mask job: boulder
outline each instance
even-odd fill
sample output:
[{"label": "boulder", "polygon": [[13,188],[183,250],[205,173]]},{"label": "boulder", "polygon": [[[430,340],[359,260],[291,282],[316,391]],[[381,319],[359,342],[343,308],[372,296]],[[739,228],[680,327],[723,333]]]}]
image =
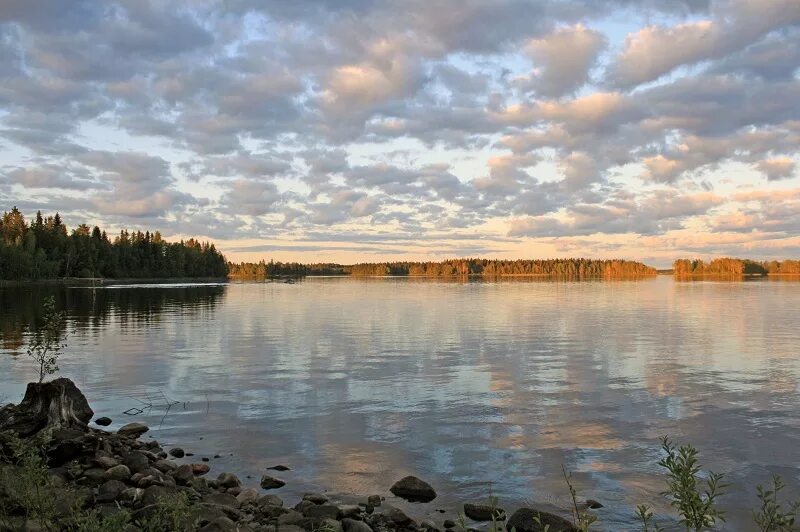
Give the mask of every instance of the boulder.
[{"label": "boulder", "polygon": [[307,493],[303,495],[302,500],[311,502],[315,504],[323,504],[329,501],[328,497],[322,494],[316,493]]},{"label": "boulder", "polygon": [[387,520],[397,526],[403,527],[412,523],[414,521],[402,511],[398,508],[390,508],[383,513]]},{"label": "boulder", "polygon": [[189,464],[181,464],[178,468],[174,470],[171,474],[178,484],[186,485],[190,483],[194,478],[194,474],[192,466]]},{"label": "boulder", "polygon": [[95,420],[95,424],[99,425],[100,426],[107,426],[111,425],[112,421],[110,418],[103,416],[104,417],[100,417]]},{"label": "boulder", "polygon": [[520,508],[509,518],[506,524],[506,530],[510,530],[515,529],[516,532],[578,532],[578,529],[569,521],[557,515],[542,511],[535,510],[528,508]]},{"label": "boulder", "polygon": [[258,501],[260,497],[259,491],[254,488],[246,488],[242,489],[240,493],[236,495],[236,499],[240,504],[253,503]]},{"label": "boulder", "polygon": [[285,482],[279,479],[272,477],[268,475],[263,475],[260,484],[263,489],[267,490],[272,489],[276,489],[284,486]]},{"label": "boulder", "polygon": [[119,428],[117,432],[118,434],[131,437],[136,438],[149,431],[149,427],[142,423],[136,422],[132,422],[134,423],[129,423]]},{"label": "boulder", "polygon": [[394,484],[390,489],[393,494],[397,496],[412,502],[429,502],[436,498],[436,493],[432,486],[418,478],[413,476],[407,476]]},{"label": "boulder", "polygon": [[345,518],[341,521],[344,532],[373,532],[373,529],[367,524],[362,521],[357,520],[348,518]]},{"label": "boulder", "polygon": [[271,494],[267,494],[260,497],[258,501],[259,506],[263,506],[284,507],[284,502],[280,497]]},{"label": "boulder", "polygon": [[361,515],[361,508],[357,505],[338,505],[339,513],[340,518],[355,518]]},{"label": "boulder", "polygon": [[202,502],[227,507],[231,507],[235,508],[239,506],[239,502],[237,501],[236,497],[228,493],[212,493],[202,497]]},{"label": "boulder", "polygon": [[96,500],[99,503],[116,501],[127,487],[123,482],[116,480],[108,480],[98,488],[98,492]]},{"label": "boulder", "polygon": [[380,495],[370,495],[367,500],[367,503],[369,506],[378,507],[382,504],[382,499]]},{"label": "boulder", "polygon": [[139,473],[150,467],[150,461],[147,456],[141,451],[133,451],[123,457],[123,464],[129,468],[132,473]]},{"label": "boulder", "polygon": [[218,477],[216,482],[219,487],[224,488],[232,488],[236,487],[241,486],[241,482],[236,475],[231,473],[223,472]]},{"label": "boulder", "polygon": [[506,514],[503,508],[498,507],[487,504],[466,503],[464,506],[464,515],[472,520],[479,521],[505,520]]},{"label": "boulder", "polygon": [[125,465],[120,464],[107,469],[104,473],[104,478],[107,480],[114,480],[124,482],[130,480],[131,476],[131,472],[129,468]]},{"label": "boulder", "polygon": [[177,458],[181,458],[185,456],[185,451],[181,448],[178,447],[170,449],[169,454],[174,457]]},{"label": "boulder", "polygon": [[151,485],[145,489],[142,498],[142,503],[146,506],[152,504],[157,504],[162,501],[175,500],[178,496],[177,491],[173,488],[155,485]]},{"label": "boulder", "polygon": [[9,430],[14,431],[24,438],[37,433],[44,428],[53,429],[74,428],[85,430],[94,413],[90,407],[86,398],[69,378],[59,378],[52,381],[39,383],[29,383],[22,401],[17,405],[10,404],[0,408],[0,431]]},{"label": "boulder", "polygon": [[334,505],[326,504],[316,505],[316,504],[306,508],[302,513],[307,517],[323,519],[331,519],[336,520],[339,516],[339,508]]},{"label": "boulder", "polygon": [[209,472],[210,468],[207,464],[201,463],[194,463],[190,465],[194,474],[195,475],[200,476],[205,474]]}]

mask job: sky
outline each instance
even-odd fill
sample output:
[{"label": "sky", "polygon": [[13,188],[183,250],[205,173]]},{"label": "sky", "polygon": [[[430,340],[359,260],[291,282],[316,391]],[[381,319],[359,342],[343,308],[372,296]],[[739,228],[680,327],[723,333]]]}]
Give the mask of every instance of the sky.
[{"label": "sky", "polygon": [[229,259],[322,262],[429,260],[474,256],[494,258],[619,257],[665,267],[678,257],[797,258],[800,246],[800,0],[306,0],[291,3],[283,0],[4,0],[0,4],[0,212],[16,205],[26,214],[60,212],[67,224],[97,224],[113,233],[122,228],[158,230],[169,239],[196,237],[213,240]]}]

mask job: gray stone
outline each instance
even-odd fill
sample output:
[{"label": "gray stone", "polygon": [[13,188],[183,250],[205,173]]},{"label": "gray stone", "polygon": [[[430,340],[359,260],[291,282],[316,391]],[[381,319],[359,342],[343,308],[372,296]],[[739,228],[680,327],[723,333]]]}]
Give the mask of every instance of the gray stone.
[{"label": "gray stone", "polygon": [[382,513],[388,520],[396,525],[401,526],[406,526],[414,521],[409,517],[401,510],[398,508],[389,508]]},{"label": "gray stone", "polygon": [[112,421],[110,418],[103,416],[105,417],[100,417],[95,420],[95,423],[100,426],[107,426],[111,425]]},{"label": "gray stone", "polygon": [[150,430],[144,423],[134,422],[133,423],[129,423],[119,428],[117,432],[119,434],[136,438]]},{"label": "gray stone", "polygon": [[377,507],[381,506],[382,500],[381,496],[379,495],[370,495],[367,500],[368,505],[375,507]]},{"label": "gray stone", "polygon": [[218,476],[217,481],[217,486],[225,488],[231,488],[241,486],[241,482],[235,474],[223,472]]},{"label": "gray stone", "polygon": [[516,532],[549,532],[578,532],[578,529],[569,521],[557,515],[528,508],[521,508],[512,514],[506,524],[506,530],[515,529]]},{"label": "gray stone", "polygon": [[267,506],[284,507],[284,501],[279,497],[275,495],[271,494],[267,494],[260,497],[258,503],[261,506]]},{"label": "gray stone", "polygon": [[178,467],[176,463],[169,460],[160,459],[153,462],[153,467],[163,473],[168,473],[175,470]]},{"label": "gray stone", "polygon": [[322,494],[316,493],[307,493],[303,495],[303,500],[311,501],[315,504],[323,504],[328,502],[328,497]]},{"label": "gray stone", "polygon": [[505,511],[503,508],[497,507],[487,504],[466,503],[464,506],[464,514],[469,518],[476,521],[492,521],[493,519],[498,520],[505,520]]},{"label": "gray stone", "polygon": [[119,465],[119,461],[112,457],[108,456],[100,456],[95,459],[95,463],[96,463],[101,467],[105,469],[111,468],[117,465]]},{"label": "gray stone", "polygon": [[416,502],[429,502],[436,498],[436,493],[432,486],[418,478],[413,476],[407,476],[394,484],[390,489],[393,494],[409,501]]},{"label": "gray stone", "polygon": [[189,464],[182,464],[176,469],[171,473],[176,482],[183,485],[189,484],[194,478],[194,474],[192,466]]},{"label": "gray stone", "polygon": [[373,529],[367,524],[362,521],[349,518],[345,518],[341,521],[344,532],[373,532]]},{"label": "gray stone", "polygon": [[316,504],[305,509],[302,513],[307,517],[325,519],[337,519],[339,516],[339,509],[337,506],[326,504],[316,505]]},{"label": "gray stone", "polygon": [[151,485],[145,489],[142,498],[142,502],[145,506],[153,504],[157,504],[162,501],[173,500],[177,499],[177,492],[175,489],[157,485]]},{"label": "gray stone", "polygon": [[283,530],[283,526],[296,525],[301,522],[304,518],[303,514],[295,510],[288,509],[287,512],[279,516],[277,520],[281,531]]},{"label": "gray stone", "polygon": [[260,484],[263,489],[267,490],[272,489],[276,489],[284,486],[285,482],[279,479],[272,477],[268,475],[263,475]]},{"label": "gray stone", "polygon": [[113,480],[125,482],[131,479],[131,472],[129,468],[125,465],[120,464],[115,466],[111,467],[104,472],[104,478],[107,480]]},{"label": "gray stone", "polygon": [[241,530],[231,519],[223,516],[215,519],[198,530],[203,532],[237,532]]},{"label": "gray stone", "polygon": [[228,493],[212,493],[202,497],[202,501],[206,503],[236,508],[239,504],[235,496]]},{"label": "gray stone", "polygon": [[123,492],[127,489],[127,485],[120,481],[116,480],[108,480],[98,488],[97,502],[111,502],[117,500]]},{"label": "gray stone", "polygon": [[241,504],[256,502],[260,499],[260,495],[259,491],[253,488],[244,488],[236,497],[237,501]]},{"label": "gray stone", "polygon": [[124,456],[123,460],[123,464],[129,468],[132,473],[138,473],[150,467],[150,462],[147,456],[141,451],[134,451]]},{"label": "gray stone", "polygon": [[170,455],[176,458],[181,458],[185,456],[185,452],[182,448],[176,447],[177,448],[172,448],[169,452]]},{"label": "gray stone", "polygon": [[338,506],[340,518],[352,518],[360,516],[361,512],[361,508],[357,505],[340,505]]}]

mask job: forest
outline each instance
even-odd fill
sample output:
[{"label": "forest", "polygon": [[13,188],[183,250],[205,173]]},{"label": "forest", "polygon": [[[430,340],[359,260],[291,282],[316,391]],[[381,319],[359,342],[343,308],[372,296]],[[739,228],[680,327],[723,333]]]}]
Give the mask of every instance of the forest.
[{"label": "forest", "polygon": [[363,263],[351,265],[325,264],[309,264],[270,262],[227,264],[230,277],[253,278],[263,278],[284,276],[297,277],[319,275],[383,276],[420,276],[449,277],[474,275],[489,276],[547,276],[567,278],[606,278],[639,277],[656,275],[656,270],[639,262],[620,260],[564,259],[528,260],[494,260],[469,258],[448,260],[437,262],[403,262]]},{"label": "forest", "polygon": [[212,244],[199,242],[193,239],[174,243],[163,240],[159,232],[122,231],[112,239],[98,227],[91,228],[83,223],[70,231],[58,215],[43,217],[40,211],[29,225],[20,211],[15,207],[0,217],[0,280],[30,280],[78,277],[127,278],[180,278],[225,277],[227,273],[226,259]]},{"label": "forest", "polygon": [[758,275],[764,276],[771,275],[800,275],[800,260],[768,261],[756,261],[747,259],[727,258],[717,258],[707,263],[702,260],[679,259],[674,262],[673,269],[674,275],[679,277],[708,275],[713,276],[733,276]]}]

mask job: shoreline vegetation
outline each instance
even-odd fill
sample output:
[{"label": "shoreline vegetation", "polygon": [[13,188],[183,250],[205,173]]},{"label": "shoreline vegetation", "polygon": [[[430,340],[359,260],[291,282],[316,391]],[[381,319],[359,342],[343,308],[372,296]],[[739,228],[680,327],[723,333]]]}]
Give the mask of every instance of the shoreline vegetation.
[{"label": "shoreline vegetation", "polygon": [[262,260],[258,262],[228,262],[213,244],[192,239],[172,243],[163,240],[159,232],[123,230],[112,239],[103,229],[82,224],[70,231],[57,214],[45,217],[39,211],[29,224],[18,208],[14,207],[0,217],[0,286],[36,281],[99,284],[139,282],[162,282],[279,279],[289,280],[315,276],[465,278],[527,277],[572,280],[631,280],[671,274],[678,280],[705,278],[732,280],[756,277],[800,277],[800,260],[766,261],[720,257],[710,261],[683,259],[676,260],[670,270],[658,270],[637,260],[575,258],[506,260],[474,258],[451,259],[440,261],[399,261],[355,264],[278,262]]}]

